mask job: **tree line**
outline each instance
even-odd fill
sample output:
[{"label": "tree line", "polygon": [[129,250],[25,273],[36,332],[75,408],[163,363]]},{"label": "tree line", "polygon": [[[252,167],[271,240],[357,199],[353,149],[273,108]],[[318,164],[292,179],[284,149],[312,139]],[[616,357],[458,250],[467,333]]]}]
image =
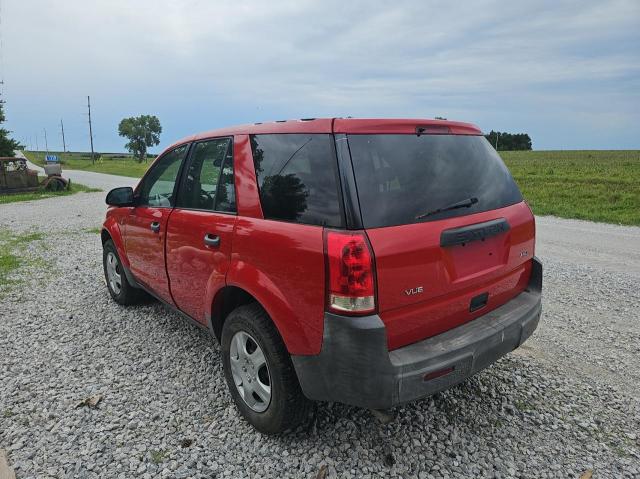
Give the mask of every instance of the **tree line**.
[{"label": "tree line", "polygon": [[490,133],[485,136],[492,146],[499,151],[528,150],[532,150],[532,142],[530,136],[525,133],[518,133],[514,134],[505,132],[498,132],[491,130]]}]

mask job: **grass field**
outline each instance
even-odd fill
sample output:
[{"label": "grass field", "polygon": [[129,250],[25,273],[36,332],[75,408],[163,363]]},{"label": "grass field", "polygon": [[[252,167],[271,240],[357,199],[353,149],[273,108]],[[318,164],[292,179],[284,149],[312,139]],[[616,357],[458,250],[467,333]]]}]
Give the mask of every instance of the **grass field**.
[{"label": "grass field", "polygon": [[[59,196],[66,196],[81,192],[97,192],[101,189],[91,188],[81,184],[77,184],[72,182],[69,190],[53,191],[39,190],[34,192],[7,194],[0,195],[0,204],[4,204],[18,202],[35,200],[49,198]],[[41,182],[45,177],[39,177]]]},{"label": "grass field", "polygon": [[6,231],[0,230],[0,297],[5,288],[20,281],[9,279],[10,274],[24,264],[30,261],[30,255],[24,255],[24,251],[31,242],[40,241],[44,238],[43,234],[38,232],[26,233],[20,235],[16,235]]},{"label": "grass field", "polygon": [[[91,171],[108,174],[140,178],[154,159],[154,156],[150,157],[146,163],[139,163],[129,154],[124,153],[110,154],[96,154],[96,163],[92,164],[90,153],[82,152],[49,152],[49,154],[57,155],[60,159],[63,169],[67,169]],[[32,162],[38,165],[43,166],[45,162],[45,157],[47,153],[42,151],[24,151],[25,156]]]},{"label": "grass field", "polygon": [[569,150],[567,151],[513,151],[500,153],[533,210],[538,215],[553,215],[568,218],[576,218],[594,221],[632,225],[640,225],[640,151],[636,150]]},{"label": "grass field", "polygon": [[[568,150],[564,151],[507,151],[500,154],[513,174],[525,197],[536,214],[640,226],[640,150]],[[89,153],[58,153],[63,163],[63,168],[87,170],[140,178],[151,162],[139,164],[129,154],[103,155],[96,165],[91,165]],[[45,152],[24,152],[33,163],[43,164]]]}]

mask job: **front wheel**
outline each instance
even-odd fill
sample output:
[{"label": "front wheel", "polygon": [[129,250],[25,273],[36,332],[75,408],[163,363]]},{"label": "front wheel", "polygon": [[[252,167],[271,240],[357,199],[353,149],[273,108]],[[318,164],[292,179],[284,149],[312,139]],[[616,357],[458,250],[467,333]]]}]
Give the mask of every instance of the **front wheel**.
[{"label": "front wheel", "polygon": [[117,303],[124,305],[136,304],[140,302],[144,295],[143,291],[132,286],[128,281],[116,249],[112,240],[107,240],[103,245],[103,265],[104,273],[108,289],[111,296]]},{"label": "front wheel", "polygon": [[222,352],[225,377],[236,405],[245,419],[258,430],[267,434],[277,434],[293,428],[308,420],[311,403],[302,393],[293,365],[280,336],[265,311],[257,303],[239,307],[230,313],[224,324],[222,334]]}]

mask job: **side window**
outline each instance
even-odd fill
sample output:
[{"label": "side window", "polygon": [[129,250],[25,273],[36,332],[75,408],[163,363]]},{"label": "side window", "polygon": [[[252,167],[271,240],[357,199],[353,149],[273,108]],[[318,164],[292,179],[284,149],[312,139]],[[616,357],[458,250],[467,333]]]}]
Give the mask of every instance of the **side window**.
[{"label": "side window", "polygon": [[143,206],[162,207],[173,207],[175,204],[175,199],[173,194],[175,184],[181,164],[186,154],[189,145],[183,145],[164,155],[154,164],[152,168],[142,181],[138,190],[139,198],[139,204]]},{"label": "side window", "polygon": [[235,212],[235,195],[233,169],[233,160],[232,141],[229,137],[201,142],[194,145],[194,149],[179,192],[177,204],[178,207],[214,211]]},{"label": "side window", "polygon": [[251,135],[250,139],[260,194],[261,204],[265,218],[315,225],[342,227],[343,223],[338,186],[337,161],[333,146],[333,136],[328,134],[274,134],[270,135]]}]

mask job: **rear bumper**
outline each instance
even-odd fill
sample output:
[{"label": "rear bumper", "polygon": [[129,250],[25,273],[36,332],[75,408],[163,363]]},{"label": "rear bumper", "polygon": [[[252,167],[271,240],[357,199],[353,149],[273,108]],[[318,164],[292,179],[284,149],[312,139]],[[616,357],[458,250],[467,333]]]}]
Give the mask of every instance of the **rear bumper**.
[{"label": "rear bumper", "polygon": [[[430,395],[454,385],[478,372],[521,345],[537,327],[541,312],[542,264],[534,257],[531,277],[527,289],[507,303],[481,317],[441,334],[396,350],[388,352],[385,326],[378,315],[351,318],[325,313],[323,344],[320,354],[315,356],[291,356],[304,394],[310,399],[322,401],[334,401],[372,409],[385,409]],[[451,369],[451,373],[425,381],[425,375]]]}]

